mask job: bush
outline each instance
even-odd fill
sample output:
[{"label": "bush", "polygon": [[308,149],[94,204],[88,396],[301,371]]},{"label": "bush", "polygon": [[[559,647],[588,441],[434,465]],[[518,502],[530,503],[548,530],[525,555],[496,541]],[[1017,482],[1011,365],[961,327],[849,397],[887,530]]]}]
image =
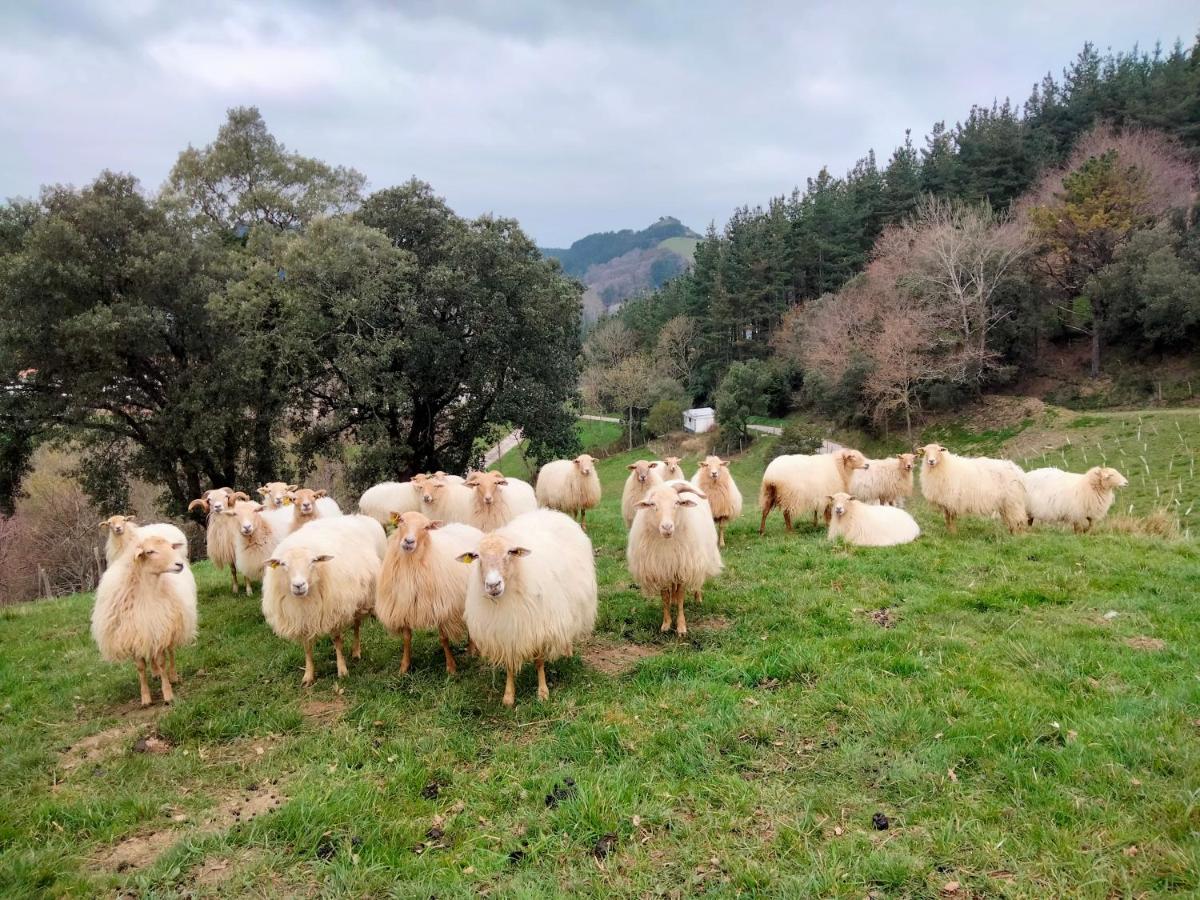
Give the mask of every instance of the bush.
[{"label": "bush", "polygon": [[684,404],[678,400],[668,399],[661,399],[651,407],[645,426],[649,437],[657,437],[682,428],[682,420],[684,409]]},{"label": "bush", "polygon": [[798,454],[810,455],[818,453],[827,435],[826,430],[820,426],[812,423],[796,422],[786,425],[774,449],[774,456]]}]

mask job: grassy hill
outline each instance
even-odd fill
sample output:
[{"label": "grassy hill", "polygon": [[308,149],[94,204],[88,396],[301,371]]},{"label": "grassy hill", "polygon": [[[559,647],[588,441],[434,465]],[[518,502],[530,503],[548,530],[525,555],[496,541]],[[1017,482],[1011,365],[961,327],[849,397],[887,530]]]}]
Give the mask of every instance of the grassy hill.
[{"label": "grassy hill", "polygon": [[[920,500],[911,505],[926,533],[911,546],[873,550],[831,546],[815,528],[786,536],[777,516],[760,539],[753,496],[772,442],[764,439],[731,466],[750,507],[730,531],[725,570],[690,614],[688,641],[659,635],[659,604],[640,597],[625,569],[618,499],[630,453],[600,463],[606,500],[590,518],[601,588],[598,632],[579,657],[550,665],[551,699],[537,704],[532,670],[523,674],[512,713],[499,705],[504,678],[469,659],[456,680],[445,677],[436,639],[417,637],[412,675],[399,677],[400,644],[373,624],[364,630],[364,657],[338,685],[329,644],[321,644],[316,687],[301,689],[302,651],[268,632],[255,600],[230,596],[223,578],[200,562],[201,638],[182,654],[178,705],[139,711],[134,669],[102,664],[88,636],[89,595],[0,610],[0,883],[6,896],[187,895],[606,896],[694,895],[1094,897],[1200,892],[1200,692],[1200,622],[1195,603],[1200,554],[1192,538],[1170,541],[1107,530],[1080,537],[1056,528],[1010,537],[993,521],[968,521],[953,539]],[[1195,410],[1074,417],[1051,410],[999,432],[945,427],[960,443],[999,447],[1021,460],[1124,463],[1133,483],[1118,503],[1142,514],[1165,500],[1190,522],[1200,418]]]}]

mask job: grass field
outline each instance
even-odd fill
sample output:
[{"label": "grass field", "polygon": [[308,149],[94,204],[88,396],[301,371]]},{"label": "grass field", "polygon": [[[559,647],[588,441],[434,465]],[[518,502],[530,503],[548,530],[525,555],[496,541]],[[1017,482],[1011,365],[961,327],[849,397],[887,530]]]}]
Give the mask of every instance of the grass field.
[{"label": "grass field", "polygon": [[[606,500],[591,522],[601,587],[597,634],[581,657],[549,665],[551,700],[538,704],[532,670],[520,678],[515,712],[500,706],[503,678],[470,659],[455,680],[445,677],[436,639],[416,639],[413,674],[399,677],[400,645],[372,624],[364,633],[364,657],[338,685],[329,644],[322,645],[315,688],[301,689],[302,651],[268,632],[255,599],[235,598],[206,563],[196,566],[201,592],[201,640],[181,655],[177,704],[139,711],[134,668],[102,664],[88,635],[88,595],[0,610],[0,892],[7,896],[475,896],[608,896],[1085,897],[1193,895],[1200,891],[1200,552],[1195,541],[1049,529],[1010,538],[994,521],[968,521],[954,539],[919,501],[912,508],[927,532],[913,545],[871,551],[830,545],[812,528],[787,536],[777,516],[760,540],[752,497],[771,442],[763,440],[731,467],[749,500],[746,515],[730,531],[725,570],[690,614],[688,641],[659,636],[659,605],[638,595],[625,569],[618,499],[629,453],[600,464]],[[1167,502],[1188,522],[1200,421],[1195,411],[1030,421],[1002,439],[1019,460],[1126,463],[1132,483],[1118,504],[1140,513]]]},{"label": "grass field", "polygon": [[[595,420],[579,419],[576,426],[581,445],[588,453],[599,454],[622,437],[623,431],[619,424]],[[526,445],[522,443],[501,456],[491,468],[521,479],[533,481],[534,473],[530,464],[521,453]]]},{"label": "grass field", "polygon": [[700,238],[680,237],[666,238],[657,245],[661,248],[669,250],[683,257],[689,261],[693,260],[696,247],[700,241]]}]

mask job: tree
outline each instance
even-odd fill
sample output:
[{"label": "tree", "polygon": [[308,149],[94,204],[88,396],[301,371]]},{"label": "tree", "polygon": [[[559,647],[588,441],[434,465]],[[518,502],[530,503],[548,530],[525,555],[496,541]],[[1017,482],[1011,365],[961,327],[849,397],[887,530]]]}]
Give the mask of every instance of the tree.
[{"label": "tree", "polygon": [[687,316],[679,315],[667,321],[659,332],[655,354],[655,362],[658,369],[664,376],[683,384],[687,384],[691,378],[697,353],[698,329],[694,320]]},{"label": "tree", "polygon": [[722,428],[732,428],[742,441],[749,439],[748,421],[751,416],[764,414],[767,410],[767,393],[773,378],[769,363],[758,360],[732,363],[716,390],[716,418]]}]

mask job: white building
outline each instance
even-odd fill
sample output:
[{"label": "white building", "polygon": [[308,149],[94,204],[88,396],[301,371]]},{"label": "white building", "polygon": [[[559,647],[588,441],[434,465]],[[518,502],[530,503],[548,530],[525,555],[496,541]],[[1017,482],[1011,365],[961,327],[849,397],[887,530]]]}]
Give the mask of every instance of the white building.
[{"label": "white building", "polygon": [[686,410],[683,414],[683,428],[690,432],[700,433],[709,431],[716,427],[714,408],[705,407]]}]

